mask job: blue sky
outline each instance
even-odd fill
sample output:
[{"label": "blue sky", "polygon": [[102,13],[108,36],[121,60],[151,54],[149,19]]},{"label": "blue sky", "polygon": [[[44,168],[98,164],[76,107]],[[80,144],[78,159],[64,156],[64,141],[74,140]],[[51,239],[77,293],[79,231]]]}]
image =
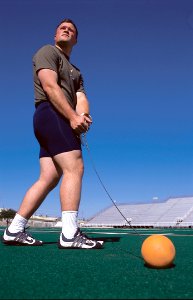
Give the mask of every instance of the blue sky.
[{"label": "blue sky", "polygon": [[[1,0],[0,19],[1,49],[1,71],[0,75],[1,89],[1,109],[0,126],[1,130],[0,183],[0,206],[17,210],[26,191],[38,177],[39,171],[38,153],[39,148],[33,134],[32,119],[34,108],[34,99],[32,75],[32,56],[43,44],[53,44],[53,38],[56,25],[65,17],[73,19],[79,30],[78,44],[74,47],[70,61],[80,68],[84,77],[85,86],[90,103],[93,125],[87,136],[88,145],[96,168],[109,193],[116,203],[151,203],[156,196],[161,202],[171,197],[193,196],[193,38],[193,0],[54,0],[50,1],[40,0]],[[83,146],[83,154],[85,162],[85,171],[79,217],[88,218],[112,204],[103,189],[93,170],[87,151]],[[46,199],[36,213],[60,216],[59,185]]]}]

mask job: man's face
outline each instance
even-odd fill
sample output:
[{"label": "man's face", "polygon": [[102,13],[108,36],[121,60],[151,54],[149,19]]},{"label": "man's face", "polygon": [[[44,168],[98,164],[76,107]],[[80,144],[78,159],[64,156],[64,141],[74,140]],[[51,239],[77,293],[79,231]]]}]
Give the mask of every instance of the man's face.
[{"label": "man's face", "polygon": [[55,36],[55,43],[58,44],[63,43],[61,42],[68,43],[69,43],[73,46],[75,45],[77,41],[76,34],[76,30],[73,24],[65,22],[64,22],[57,28]]}]

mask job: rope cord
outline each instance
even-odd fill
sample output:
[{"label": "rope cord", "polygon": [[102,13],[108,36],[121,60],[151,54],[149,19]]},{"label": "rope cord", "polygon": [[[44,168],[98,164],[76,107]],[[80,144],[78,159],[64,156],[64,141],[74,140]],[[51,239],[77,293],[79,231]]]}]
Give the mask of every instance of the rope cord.
[{"label": "rope cord", "polygon": [[81,135],[81,140],[83,147],[85,144],[88,153],[89,155],[90,160],[94,171],[98,178],[103,188],[113,204],[131,228],[137,235],[141,236],[142,235],[138,233],[131,224],[131,221],[128,221],[126,217],[123,214],[116,204],[115,201],[114,201],[109,193],[100,177],[96,168],[90,152],[90,151],[86,137],[86,133],[85,133]]}]

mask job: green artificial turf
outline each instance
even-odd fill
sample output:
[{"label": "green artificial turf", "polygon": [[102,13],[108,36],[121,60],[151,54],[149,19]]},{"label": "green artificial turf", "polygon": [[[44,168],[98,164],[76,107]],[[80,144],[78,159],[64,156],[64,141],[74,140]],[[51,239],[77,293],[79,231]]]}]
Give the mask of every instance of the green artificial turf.
[{"label": "green artificial turf", "polygon": [[[193,237],[193,230],[159,230],[155,231],[141,230],[139,232],[146,235],[136,235],[132,230],[116,229],[87,229],[89,236],[102,238],[106,239],[104,249],[98,250],[62,250],[57,248],[57,242],[59,235],[59,230],[49,230],[29,229],[34,237],[41,239],[45,241],[45,245],[41,247],[32,247],[10,246],[0,245],[0,280],[1,284],[0,289],[0,299],[193,299],[193,286],[192,282],[193,268],[193,253],[192,249]],[[145,238],[153,233],[173,233],[181,235],[170,235],[168,236],[174,244],[176,249],[176,255],[173,266],[167,269],[153,269],[149,268],[145,265],[140,252],[142,243]]]}]

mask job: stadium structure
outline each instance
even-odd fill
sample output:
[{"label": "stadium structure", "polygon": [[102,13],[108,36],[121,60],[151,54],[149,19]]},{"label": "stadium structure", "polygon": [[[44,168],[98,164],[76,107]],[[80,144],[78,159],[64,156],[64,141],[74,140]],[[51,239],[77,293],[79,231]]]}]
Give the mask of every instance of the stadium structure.
[{"label": "stadium structure", "polygon": [[[83,227],[110,228],[127,228],[131,227],[136,228],[174,228],[178,227],[183,228],[193,228],[193,196],[187,196],[183,197],[169,197],[166,201],[158,202],[158,200],[154,201],[151,203],[131,204],[125,203],[112,205],[100,211],[90,218],[86,220],[78,220],[79,226],[85,228]],[[62,226],[61,218],[44,216],[39,216],[33,215],[28,221],[27,226],[32,227],[57,227],[61,228]],[[6,226],[6,220],[0,220],[0,226]]]},{"label": "stadium structure", "polygon": [[[117,228],[130,227],[130,226],[138,228],[171,227],[185,227],[193,228],[193,196],[189,197],[184,197],[170,198],[163,202],[157,202],[142,204],[120,204],[112,205],[101,211],[87,221],[81,226],[85,227],[112,227]],[[116,205],[118,208],[117,210]]]}]

